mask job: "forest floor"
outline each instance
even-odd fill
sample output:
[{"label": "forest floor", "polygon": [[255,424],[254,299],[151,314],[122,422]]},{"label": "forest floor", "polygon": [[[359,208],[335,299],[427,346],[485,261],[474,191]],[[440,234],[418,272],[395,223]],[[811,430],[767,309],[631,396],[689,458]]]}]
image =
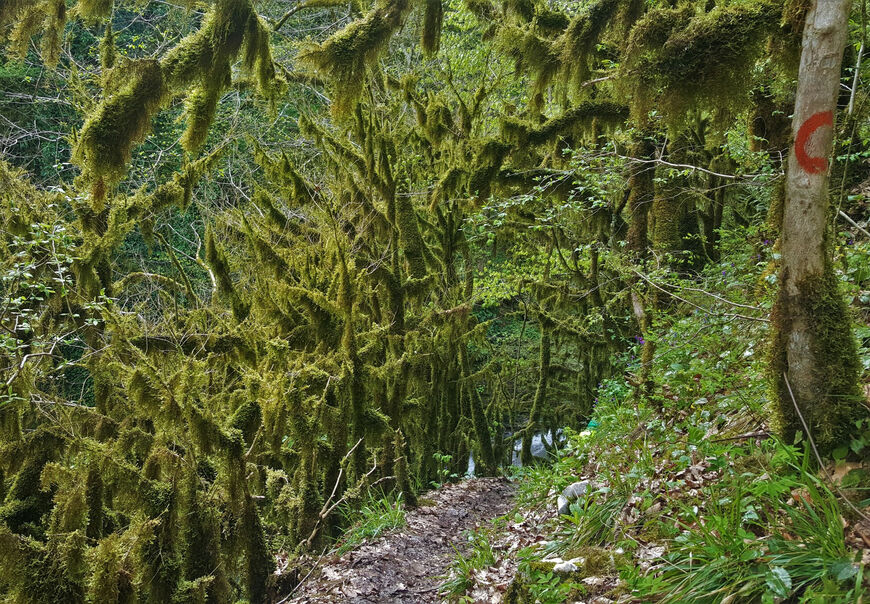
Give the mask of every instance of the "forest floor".
[{"label": "forest floor", "polygon": [[496,478],[479,478],[445,485],[420,497],[420,506],[407,512],[405,526],[341,556],[322,560],[320,565],[298,588],[289,602],[299,603],[349,602],[361,604],[376,603],[420,603],[441,602],[438,589],[457,550],[461,552],[467,547],[466,533],[493,519],[507,514],[513,507],[514,488],[507,480]]}]

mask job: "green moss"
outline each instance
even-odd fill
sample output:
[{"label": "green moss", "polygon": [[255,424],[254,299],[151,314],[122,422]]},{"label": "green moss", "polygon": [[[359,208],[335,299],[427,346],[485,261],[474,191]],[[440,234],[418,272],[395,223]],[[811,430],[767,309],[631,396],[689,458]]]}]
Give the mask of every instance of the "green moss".
[{"label": "green moss", "polygon": [[158,109],[167,100],[168,91],[159,62],[147,59],[130,62],[123,67],[129,82],[100,104],[96,110],[85,122],[77,138],[73,153],[74,159],[81,165],[94,182],[101,183],[103,187],[116,183],[120,180],[130,159],[133,146],[143,140],[149,129],[151,119]]},{"label": "green moss", "polygon": [[162,400],[159,390],[154,385],[151,379],[141,369],[136,369],[132,373],[128,383],[128,388],[131,398],[138,408],[146,413],[153,414],[157,413],[161,405]]},{"label": "green moss", "polygon": [[234,286],[230,274],[230,268],[223,250],[218,247],[212,231],[209,227],[206,231],[205,253],[206,261],[211,267],[217,283],[217,293],[230,303],[235,319],[239,322],[245,321],[250,312],[250,305],[241,299]]},{"label": "green moss", "polygon": [[28,6],[32,4],[32,0],[4,0],[4,2],[0,3],[0,24],[8,24],[20,15]]},{"label": "green moss", "polygon": [[694,16],[690,7],[652,10],[632,29],[622,68],[625,80],[634,96],[633,113],[639,120],[647,112],[653,99],[660,94],[660,103],[672,125],[683,124],[688,107],[735,110],[748,107],[749,93],[753,86],[752,67],[762,54],[766,40],[778,30],[782,7],[770,1],[717,6],[709,12]]},{"label": "green moss", "polygon": [[229,597],[229,591],[220,554],[220,520],[217,510],[208,505],[207,500],[201,496],[197,488],[198,476],[194,474],[187,478],[185,500],[186,512],[182,517],[182,536],[184,544],[184,576],[189,585],[181,587],[179,591],[191,593],[190,598],[201,597],[203,602],[217,602]]},{"label": "green moss", "polygon": [[512,149],[511,145],[499,140],[491,140],[486,142],[476,155],[473,161],[473,169],[468,179],[468,194],[482,200],[487,199],[490,194],[493,182],[498,174],[504,160]]},{"label": "green moss", "polygon": [[53,68],[59,63],[62,39],[62,37],[67,17],[66,0],[46,0],[45,3],[47,16],[45,22],[45,28],[40,46],[43,60],[48,67]]},{"label": "green moss", "polygon": [[503,118],[502,123],[502,135],[519,148],[524,148],[530,145],[541,145],[551,141],[556,137],[578,131],[589,131],[594,124],[603,125],[615,125],[623,123],[628,116],[628,107],[609,101],[591,101],[582,103],[558,116],[550,119],[537,126],[531,123],[514,118]]},{"label": "green moss", "polygon": [[[4,570],[3,580],[12,584],[11,592],[6,592],[11,601],[22,604],[40,604],[46,602],[68,602],[72,604],[84,603],[84,595],[82,586],[70,580],[65,562],[61,556],[60,548],[47,546],[32,539],[11,533],[6,527],[0,525],[0,565]],[[71,548],[64,553],[72,554]]]},{"label": "green moss", "polygon": [[230,421],[230,427],[237,429],[241,431],[247,443],[251,443],[256,433],[262,422],[262,413],[260,405],[255,401],[245,401],[236,409]]},{"label": "green moss", "polygon": [[533,604],[535,601],[531,596],[527,580],[519,573],[517,573],[505,592],[504,599],[504,604]]},{"label": "green moss", "polygon": [[90,553],[90,560],[91,574],[87,589],[87,597],[89,602],[109,602],[121,604],[131,604],[137,601],[132,581],[132,574],[126,566],[128,558],[119,534],[113,534],[101,540]]},{"label": "green moss", "polygon": [[87,525],[86,534],[89,539],[99,539],[103,536],[104,524],[103,491],[103,481],[101,476],[99,467],[91,467],[88,472],[85,485],[85,497],[87,504]]},{"label": "green moss", "polygon": [[424,121],[426,134],[430,141],[436,146],[441,143],[445,136],[449,134],[454,127],[453,118],[451,111],[443,101],[437,97],[433,97],[430,101],[426,108],[426,113]]},{"label": "green moss", "polygon": [[538,35],[530,28],[525,29],[508,25],[499,28],[496,40],[496,47],[509,58],[513,59],[518,72],[526,72],[530,74],[533,84],[531,94],[533,98],[533,108],[540,109],[541,103],[534,98],[541,96],[557,74],[562,66],[558,49],[554,43]]},{"label": "green moss", "polygon": [[205,141],[211,124],[214,118],[220,96],[220,87],[199,87],[189,94],[185,102],[185,118],[187,122],[187,127],[181,140],[184,149],[192,153],[199,149]]},{"label": "green moss", "polygon": [[442,0],[425,0],[421,40],[421,46],[425,53],[432,55],[437,53],[440,41],[443,16],[443,5]]},{"label": "green moss", "polygon": [[571,19],[564,13],[557,10],[553,10],[548,7],[536,4],[533,24],[537,31],[547,36],[554,36],[563,32],[571,24]]},{"label": "green moss", "polygon": [[367,67],[379,55],[403,21],[405,16],[412,6],[409,0],[381,0],[362,18],[353,22],[318,45],[310,45],[300,52],[298,59],[324,74],[334,87],[333,111],[338,115],[348,115],[362,90]]},{"label": "green moss", "polygon": [[601,35],[612,22],[614,16],[622,3],[620,0],[597,0],[588,5],[575,16],[557,42],[556,49],[568,80],[576,85],[580,84],[588,78],[596,45],[600,42]]},{"label": "green moss", "polygon": [[494,3],[489,0],[464,0],[465,7],[478,19],[485,22],[490,22],[497,18],[498,14],[498,10],[494,4]]},{"label": "green moss", "polygon": [[86,20],[99,20],[110,16],[113,8],[114,0],[79,0],[76,4],[77,11],[79,16]]},{"label": "green moss", "polygon": [[[865,406],[861,404],[862,396],[858,383],[861,370],[847,308],[840,293],[837,278],[829,266],[822,275],[795,284],[798,294],[792,295],[782,287],[771,315],[772,330],[769,344],[768,375],[772,390],[771,395],[772,425],[788,442],[792,442],[796,433],[805,431],[795,409],[797,403],[820,451],[825,454],[850,441],[856,431],[855,422],[870,417]],[[802,315],[806,316],[810,338],[809,362],[814,363],[813,386],[813,400],[802,400],[798,393],[794,402],[782,375],[789,372],[789,364],[787,354],[789,337],[795,327],[792,322]]]}]

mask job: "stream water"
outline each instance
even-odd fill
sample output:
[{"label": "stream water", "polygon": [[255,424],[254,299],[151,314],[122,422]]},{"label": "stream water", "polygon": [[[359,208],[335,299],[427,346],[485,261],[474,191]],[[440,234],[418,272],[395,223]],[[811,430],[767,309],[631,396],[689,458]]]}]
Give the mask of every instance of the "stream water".
[{"label": "stream water", "polygon": [[[552,430],[545,433],[538,433],[533,436],[531,444],[531,452],[533,457],[541,459],[547,459],[549,455],[544,443],[548,446],[552,446],[554,436]],[[520,455],[523,440],[519,438],[514,440],[514,444],[512,454],[511,465],[519,467],[522,466]],[[467,476],[471,477],[475,477],[475,465],[473,453],[469,453]],[[560,443],[564,441],[564,437],[561,430],[557,430],[555,435]]]}]

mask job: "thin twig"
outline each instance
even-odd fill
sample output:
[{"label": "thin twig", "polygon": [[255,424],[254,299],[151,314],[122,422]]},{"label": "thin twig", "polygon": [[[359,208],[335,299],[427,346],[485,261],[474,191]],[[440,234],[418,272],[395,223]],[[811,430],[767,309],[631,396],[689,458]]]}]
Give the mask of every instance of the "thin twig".
[{"label": "thin twig", "polygon": [[275,604],[283,604],[289,600],[298,589],[309,577],[319,565],[329,548],[327,546],[322,552],[315,563],[309,571],[294,587],[288,595],[281,600]]},{"label": "thin twig", "polygon": [[672,163],[662,159],[644,159],[621,155],[615,153],[611,155],[619,158],[639,163],[652,164],[660,164],[669,167],[688,170],[695,171],[730,180],[755,180],[764,177],[775,176],[772,174],[762,173],[741,175],[725,174],[689,164]]},{"label": "thin twig", "polygon": [[715,439],[710,442],[724,442],[736,440],[740,440],[759,437],[764,436],[769,436],[769,432],[764,430],[760,431],[757,431],[726,438]]},{"label": "thin twig", "polygon": [[718,313],[707,308],[700,306],[685,299],[663,288],[652,281],[644,275],[637,271],[632,270],[633,273],[657,289],[664,293],[711,315],[719,315],[745,319],[748,320],[764,322],[770,322],[768,318],[753,317],[736,313]]},{"label": "thin twig", "polygon": [[860,231],[866,236],[870,237],[870,233],[859,225],[850,217],[842,211],[839,211],[839,215],[845,219],[849,223]]},{"label": "thin twig", "polygon": [[848,105],[847,114],[851,116],[854,111],[854,106],[857,87],[858,87],[859,75],[864,47],[864,42],[862,41],[860,45],[856,62],[850,95],[850,99]]}]

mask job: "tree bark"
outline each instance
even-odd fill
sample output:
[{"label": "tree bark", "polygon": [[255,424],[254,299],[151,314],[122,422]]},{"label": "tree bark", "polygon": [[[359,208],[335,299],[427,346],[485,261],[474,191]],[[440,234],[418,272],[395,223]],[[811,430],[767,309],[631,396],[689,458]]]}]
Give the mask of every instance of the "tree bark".
[{"label": "tree bark", "polygon": [[[834,117],[851,0],[817,0],[807,15],[804,32],[793,123],[794,139],[788,161],[782,224],[780,291],[772,314],[773,332],[770,369],[775,391],[773,399],[777,404],[774,415],[776,426],[789,440],[802,427],[801,414],[820,448],[829,451],[841,443],[854,427],[853,421],[863,414],[858,395],[858,361],[847,312],[832,269],[828,232],[829,207],[828,188]],[[795,413],[795,403],[802,413]]]}]

